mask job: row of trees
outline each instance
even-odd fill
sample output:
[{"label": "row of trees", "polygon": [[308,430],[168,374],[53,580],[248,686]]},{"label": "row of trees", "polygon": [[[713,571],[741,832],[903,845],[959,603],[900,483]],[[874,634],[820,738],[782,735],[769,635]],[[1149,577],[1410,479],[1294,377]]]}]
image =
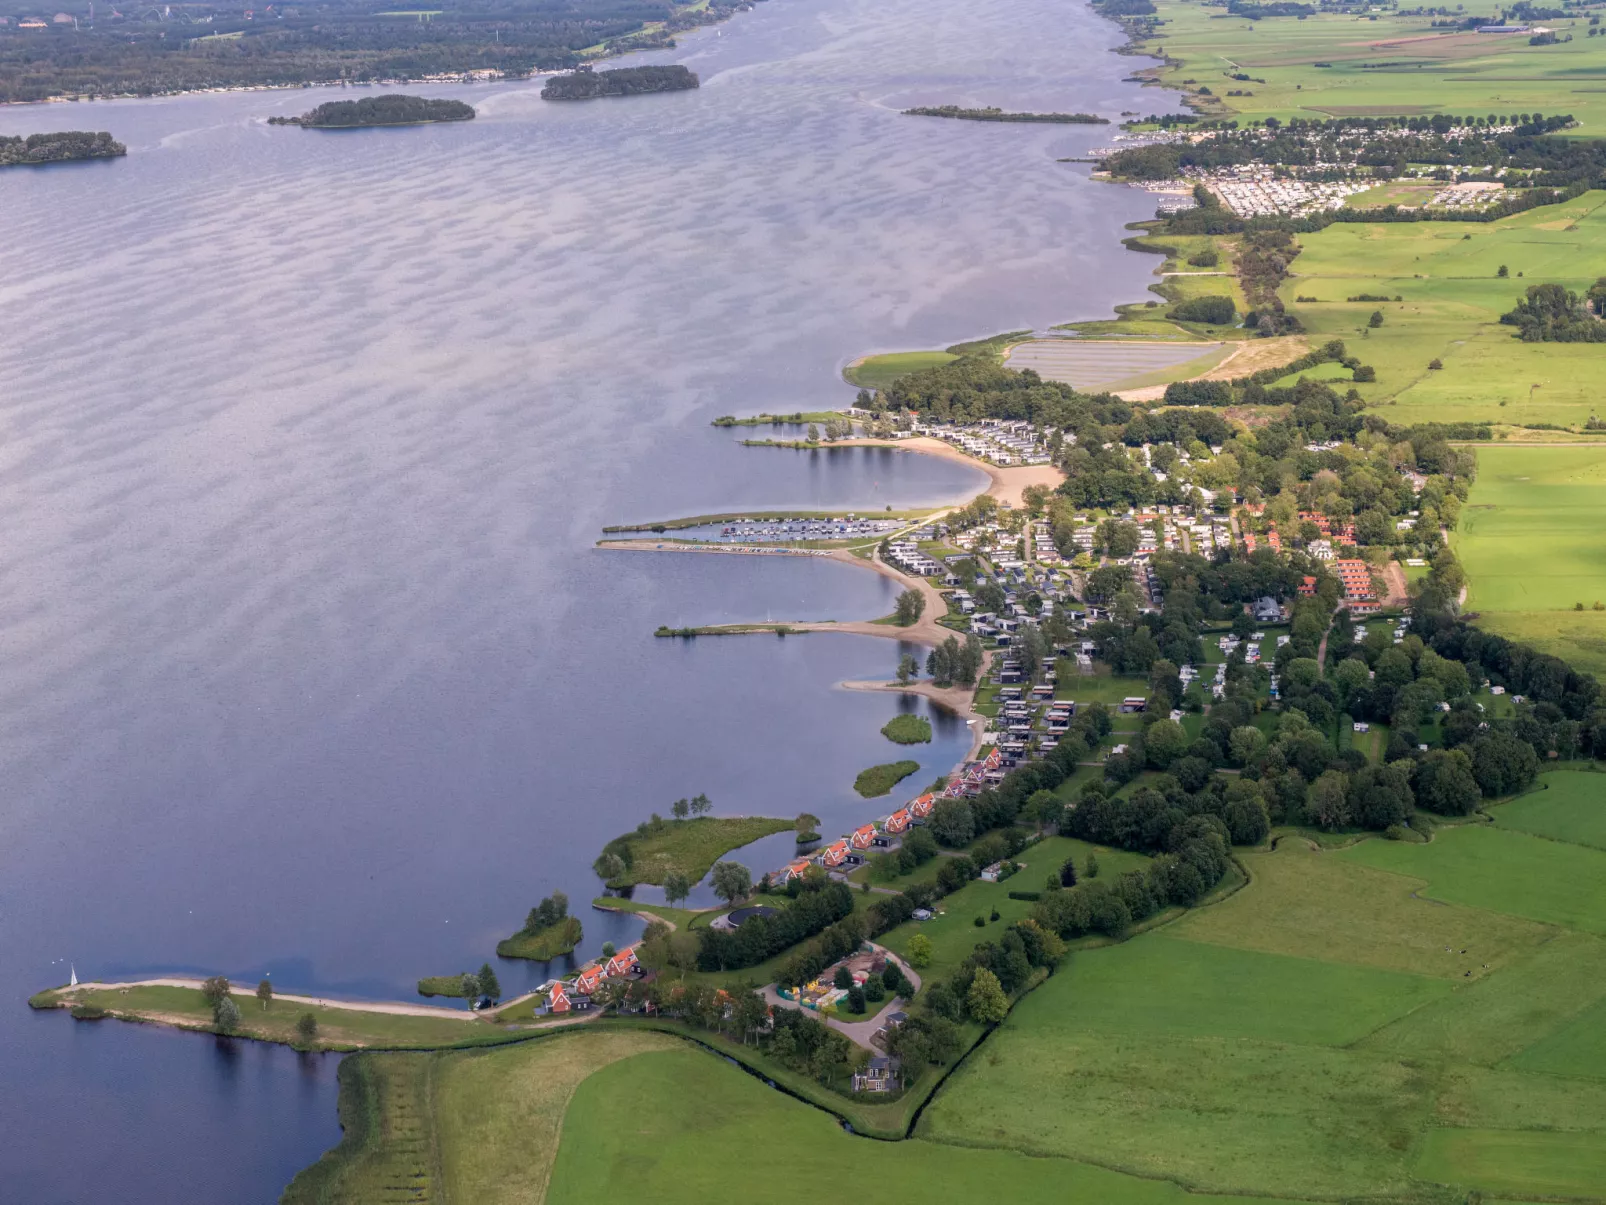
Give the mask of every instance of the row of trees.
[{"label": "row of trees", "polygon": [[844,883],[810,880],[789,905],[776,911],[774,915],[750,917],[737,929],[706,928],[699,931],[698,969],[705,971],[728,971],[756,965],[821,932],[851,914],[854,906],[851,890]]},{"label": "row of trees", "polygon": [[985,658],[985,652],[978,636],[969,633],[962,644],[956,636],[950,636],[928,653],[926,669],[936,685],[945,687],[956,684],[967,687],[975,685]]}]

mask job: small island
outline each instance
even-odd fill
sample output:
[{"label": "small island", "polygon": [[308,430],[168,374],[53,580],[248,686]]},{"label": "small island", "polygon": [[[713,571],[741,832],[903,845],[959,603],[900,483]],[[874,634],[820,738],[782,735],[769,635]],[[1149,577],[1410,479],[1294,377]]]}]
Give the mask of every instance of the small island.
[{"label": "small island", "polygon": [[887,739],[900,744],[930,743],[934,734],[930,721],[923,717],[911,714],[901,714],[882,727],[881,732]]},{"label": "small island", "polygon": [[902,111],[904,115],[924,116],[976,121],[1031,123],[1084,124],[1109,124],[1108,119],[1095,115],[1083,113],[1051,113],[1007,112],[997,108],[972,109],[949,105],[932,107],[917,107]]},{"label": "small island", "polygon": [[572,952],[582,939],[582,923],[568,912],[568,898],[561,890],[544,899],[530,911],[520,932],[498,943],[497,955],[504,958],[518,958],[546,962]]},{"label": "small island", "polygon": [[912,760],[901,761],[873,766],[859,773],[854,784],[856,790],[863,798],[874,798],[888,794],[900,781],[919,770],[919,763]]},{"label": "small island", "polygon": [[581,100],[612,96],[621,96],[694,89],[700,86],[699,77],[687,68],[679,65],[624,68],[600,72],[583,67],[570,74],[555,76],[547,80],[540,95],[546,100]]},{"label": "small island", "polygon": [[64,131],[12,137],[0,136],[0,166],[34,166],[53,163],[127,156],[127,148],[106,132]]},{"label": "small island", "polygon": [[673,820],[654,814],[634,830],[609,842],[594,863],[594,869],[611,890],[619,890],[642,884],[689,887],[700,881],[722,855],[766,836],[795,827],[791,821],[764,817],[714,817],[708,814],[712,806],[706,795],[676,801],[671,808]]},{"label": "small island", "polygon": [[423,124],[472,120],[476,115],[473,107],[458,100],[425,98],[398,94],[387,94],[353,101],[335,101],[327,102],[298,117],[270,117],[267,123],[277,125],[296,125],[306,129],[346,129]]}]

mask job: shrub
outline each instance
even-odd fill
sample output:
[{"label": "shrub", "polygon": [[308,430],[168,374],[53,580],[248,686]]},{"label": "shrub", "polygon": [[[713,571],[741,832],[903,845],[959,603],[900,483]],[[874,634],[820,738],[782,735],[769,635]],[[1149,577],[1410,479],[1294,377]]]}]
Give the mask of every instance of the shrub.
[{"label": "shrub", "polygon": [[1205,249],[1188,258],[1188,264],[1197,267],[1216,267],[1219,262],[1219,253],[1213,249]]},{"label": "shrub", "polygon": [[1008,893],[1008,897],[1012,899],[1030,902],[1037,902],[1043,894],[1039,891],[1017,891],[1013,890]]},{"label": "shrub", "polygon": [[984,927],[987,923],[985,919],[982,915],[978,914],[974,919],[974,925],[979,928]]},{"label": "shrub", "polygon": [[102,1019],[109,1015],[106,1009],[94,1003],[83,1002],[73,1005],[69,1013],[74,1019],[83,1020],[97,1020]]},{"label": "shrub", "polygon": [[1427,368],[1431,371],[1442,370],[1443,367],[1442,360],[1438,358],[1434,358],[1429,363]]}]

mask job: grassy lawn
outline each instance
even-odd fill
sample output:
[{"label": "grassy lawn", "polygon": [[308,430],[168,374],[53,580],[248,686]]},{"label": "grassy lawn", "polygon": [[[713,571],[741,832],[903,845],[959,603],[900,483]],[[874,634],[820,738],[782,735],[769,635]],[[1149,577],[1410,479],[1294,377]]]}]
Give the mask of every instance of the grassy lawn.
[{"label": "grassy lawn", "polygon": [[885,388],[901,377],[914,372],[948,363],[957,357],[945,351],[914,351],[889,353],[864,357],[844,370],[843,375],[850,385],[873,390]]},{"label": "grassy lawn", "polygon": [[793,821],[762,817],[703,817],[681,821],[669,820],[660,831],[641,836],[629,835],[635,863],[621,880],[609,883],[612,888],[642,883],[662,885],[670,872],[678,870],[692,883],[700,881],[718,860],[727,853],[771,834],[793,828]]},{"label": "grassy lawn", "polygon": [[881,764],[868,768],[857,775],[854,785],[855,789],[862,797],[873,798],[886,795],[901,781],[919,770],[919,763],[911,760],[903,760],[898,762]]},{"label": "grassy lawn", "polygon": [[[570,1107],[547,1200],[553,1205],[568,1205],[638,1195],[643,1184],[652,1184],[652,1199],[674,1205],[763,1199],[774,1193],[778,1173],[801,1184],[834,1182],[847,1173],[874,1187],[874,1199],[897,1205],[1003,1198],[1028,1205],[1082,1201],[1127,1205],[1226,1205],[1226,1199],[1189,1197],[1173,1185],[1137,1178],[1065,1160],[1028,1158],[1015,1152],[966,1148],[925,1142],[868,1143],[843,1131],[831,1117],[775,1092],[721,1062],[688,1049],[642,1055],[600,1070],[580,1085]],[[682,1107],[689,1098],[699,1102],[696,1110]]]},{"label": "grassy lawn", "polygon": [[1540,780],[1541,789],[1494,808],[1491,812],[1498,826],[1560,841],[1606,851],[1606,776],[1587,771],[1560,771],[1543,775]]},{"label": "grassy lawn", "polygon": [[890,740],[900,744],[929,743],[932,739],[932,728],[929,720],[921,716],[910,714],[900,714],[883,726],[880,732]]}]

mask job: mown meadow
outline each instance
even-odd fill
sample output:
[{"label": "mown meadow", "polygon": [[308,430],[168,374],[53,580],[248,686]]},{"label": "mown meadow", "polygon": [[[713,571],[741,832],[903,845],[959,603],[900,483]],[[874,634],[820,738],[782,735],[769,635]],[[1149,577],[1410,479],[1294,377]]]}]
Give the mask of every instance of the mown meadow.
[{"label": "mown meadow", "polygon": [[1589,672],[1606,673],[1606,552],[1599,539],[1600,517],[1606,510],[1606,447],[1479,447],[1477,477],[1452,542],[1470,580],[1466,609],[1477,612],[1479,625],[1512,639],[1526,641]]}]

